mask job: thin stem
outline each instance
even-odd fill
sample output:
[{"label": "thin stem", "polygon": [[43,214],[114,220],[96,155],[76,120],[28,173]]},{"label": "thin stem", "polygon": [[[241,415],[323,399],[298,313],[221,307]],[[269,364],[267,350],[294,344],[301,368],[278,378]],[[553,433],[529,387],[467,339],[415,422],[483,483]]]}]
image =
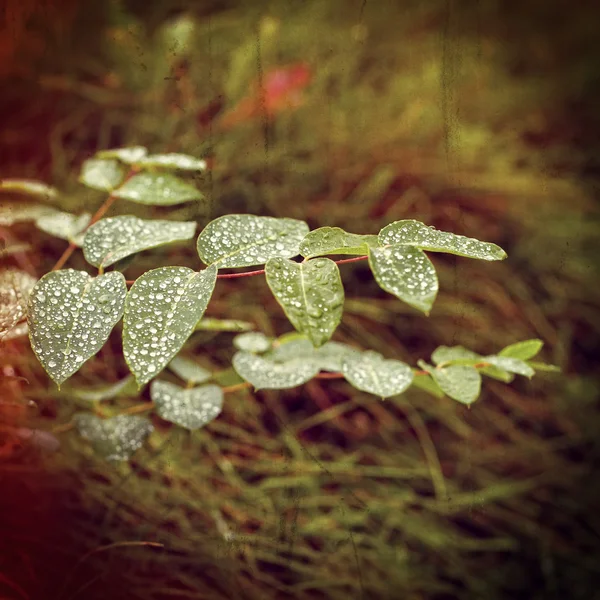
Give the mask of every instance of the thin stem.
[{"label": "thin stem", "polygon": [[247,277],[264,274],[266,269],[261,269],[259,270],[251,271],[239,273],[233,273],[216,275],[218,279],[227,279],[234,278]]},{"label": "thin stem", "polygon": [[343,264],[355,262],[364,260],[368,259],[368,258],[367,254],[363,256],[359,256],[351,258],[334,261],[337,264]]}]

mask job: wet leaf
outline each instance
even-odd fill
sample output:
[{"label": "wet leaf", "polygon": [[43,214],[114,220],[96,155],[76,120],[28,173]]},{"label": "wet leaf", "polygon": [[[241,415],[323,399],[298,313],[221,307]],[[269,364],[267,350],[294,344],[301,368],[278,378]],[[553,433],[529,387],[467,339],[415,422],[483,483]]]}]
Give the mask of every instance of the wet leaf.
[{"label": "wet leaf", "polygon": [[0,226],[10,226],[15,223],[31,221],[34,221],[43,216],[55,214],[57,212],[54,208],[36,203],[16,202],[0,202]]},{"label": "wet leaf", "polygon": [[506,252],[497,245],[490,243],[447,232],[439,231],[416,220],[401,220],[388,225],[379,232],[379,242],[382,246],[389,245],[398,245],[413,246],[424,250],[449,253],[471,258],[490,261],[506,259]]},{"label": "wet leaf", "polygon": [[185,267],[163,267],[146,272],[135,281],[128,294],[125,304],[123,336],[123,349],[125,358],[140,387],[158,374],[176,355],[194,330],[195,326],[205,312],[216,283],[217,268],[212,266],[198,272]]},{"label": "wet leaf", "polygon": [[142,146],[132,146],[123,148],[103,150],[97,153],[96,157],[100,159],[116,159],[127,164],[132,164],[144,158],[147,154],[147,149]]},{"label": "wet leaf", "polygon": [[268,356],[269,359],[278,362],[285,362],[299,358],[315,363],[321,370],[332,372],[341,372],[343,359],[348,355],[360,353],[360,350],[345,344],[333,341],[329,341],[319,348],[315,348],[309,340],[303,337],[299,337],[286,340],[278,339],[279,344],[275,346]]},{"label": "wet leaf", "polygon": [[446,346],[440,346],[432,353],[431,358],[434,364],[438,365],[446,363],[451,363],[454,361],[467,361],[474,364],[482,361],[482,357],[479,355],[461,346],[448,347]]},{"label": "wet leaf", "polygon": [[265,352],[271,348],[272,340],[262,333],[260,332],[247,332],[239,335],[234,338],[233,343],[237,349],[255,353],[260,353]]},{"label": "wet leaf", "polygon": [[333,341],[327,341],[324,345],[317,349],[315,359],[321,370],[333,372],[342,372],[342,365],[345,358],[361,354],[361,351],[348,345]]},{"label": "wet leaf", "polygon": [[113,192],[113,196],[142,204],[169,206],[187,202],[203,200],[204,196],[197,188],[176,176],[169,173],[156,173],[146,172],[135,175],[126,181],[123,185]]},{"label": "wet leaf", "polygon": [[83,250],[85,258],[89,263],[95,266],[107,267],[132,254],[173,242],[188,240],[194,237],[196,226],[195,221],[183,222],[160,220],[145,220],[132,216],[119,216],[100,220],[89,228],[84,237]]},{"label": "wet leaf", "polygon": [[57,211],[50,214],[44,215],[37,218],[35,224],[41,230],[53,236],[72,242],[78,246],[81,246],[83,241],[83,233],[91,219],[91,213],[84,213],[77,215],[64,212]]},{"label": "wet leaf", "polygon": [[516,358],[516,359],[527,360],[531,359],[539,353],[543,346],[543,341],[538,339],[532,339],[512,344],[506,347],[499,352],[497,356]]},{"label": "wet leaf", "polygon": [[393,246],[393,247],[373,249],[369,249],[369,264],[377,282],[382,289],[392,294],[418,310],[428,315],[436,298],[439,287],[437,276],[433,265],[422,250],[408,246]]},{"label": "wet leaf", "polygon": [[306,258],[310,258],[329,254],[334,255],[338,254],[345,255],[366,255],[369,247],[379,247],[378,235],[361,235],[349,233],[338,227],[321,227],[308,233],[305,237],[300,245],[300,254]]},{"label": "wet leaf", "polygon": [[134,393],[135,389],[134,382],[134,378],[130,375],[117,382],[88,388],[70,388],[67,393],[75,398],[87,402],[99,402],[117,397],[128,393]]},{"label": "wet leaf", "polygon": [[220,319],[203,317],[196,325],[195,330],[200,331],[212,331],[235,332],[242,332],[249,331],[255,328],[254,324],[246,321],[230,319]]},{"label": "wet leaf", "polygon": [[427,367],[429,372],[442,391],[451,398],[466,405],[472,404],[479,396],[481,389],[481,374],[472,366],[452,365],[444,368],[435,368]]},{"label": "wet leaf", "polygon": [[487,356],[483,358],[483,362],[489,363],[495,367],[511,373],[513,373],[531,378],[535,373],[534,369],[521,359],[504,356]]},{"label": "wet leaf", "polygon": [[344,290],[337,264],[328,258],[319,258],[300,263],[281,258],[271,258],[265,266],[266,280],[273,294],[294,327],[303,334],[317,347],[323,345],[331,336],[339,324],[343,313]]},{"label": "wet leaf", "polygon": [[124,276],[118,272],[113,272],[93,278],[84,272],[70,269],[47,273],[36,283],[29,298],[28,315],[29,334],[32,347],[38,359],[51,378],[59,385],[73,374],[90,358],[96,354],[107,340],[113,328],[121,318],[127,290]]},{"label": "wet leaf", "polygon": [[376,395],[383,399],[400,394],[406,390],[412,383],[414,375],[413,370],[403,362],[386,358],[371,350],[354,354],[350,354],[343,359],[341,371],[346,379],[357,389]]},{"label": "wet leaf", "polygon": [[87,159],[82,166],[79,181],[88,187],[99,190],[111,191],[118,187],[125,179],[127,171],[117,160],[111,159]]},{"label": "wet leaf", "polygon": [[240,214],[242,215],[225,215],[210,222],[198,236],[197,248],[200,259],[207,264],[215,264],[220,268],[244,267],[264,264],[271,258],[290,258],[299,254],[299,245],[309,230],[307,223],[296,219],[267,217]]},{"label": "wet leaf", "polygon": [[219,386],[211,384],[189,389],[185,389],[165,381],[154,380],[151,385],[150,391],[151,399],[155,403],[158,415],[163,419],[190,430],[197,430],[216,418],[221,413],[223,402],[223,391]]},{"label": "wet leaf", "polygon": [[116,461],[124,461],[129,459],[143,444],[146,438],[154,429],[150,421],[146,418],[135,415],[119,415],[109,419],[102,419],[94,415],[86,413],[74,415],[73,421],[80,435],[91,442],[95,451],[107,460]]},{"label": "wet leaf", "polygon": [[19,323],[26,317],[28,300],[30,293],[34,286],[37,280],[26,272],[11,268],[0,270],[0,340],[5,341],[22,335],[23,325],[25,325],[25,332],[27,332],[26,325]]},{"label": "wet leaf", "polygon": [[40,181],[25,179],[2,179],[0,182],[0,191],[18,193],[32,196],[41,197],[45,199],[53,199],[57,197],[58,193],[56,189]]},{"label": "wet leaf", "polygon": [[514,375],[502,369],[491,365],[489,366],[479,368],[479,372],[483,375],[485,375],[491,378],[506,383],[511,383],[514,379]]},{"label": "wet leaf", "polygon": [[207,165],[205,160],[200,159],[183,154],[173,153],[167,153],[165,154],[158,154],[145,156],[135,161],[136,166],[143,168],[154,167],[158,167],[168,169],[190,171],[202,171],[206,170]]},{"label": "wet leaf", "polygon": [[255,390],[266,389],[286,389],[300,386],[314,377],[319,372],[319,367],[311,361],[307,361],[301,358],[282,363],[278,363],[271,360],[246,351],[239,351],[234,356],[232,362],[233,367],[240,377],[254,386]]},{"label": "wet leaf", "polygon": [[168,363],[168,368],[172,371],[184,381],[195,384],[204,382],[209,380],[212,376],[211,372],[205,369],[192,360],[177,356]]}]

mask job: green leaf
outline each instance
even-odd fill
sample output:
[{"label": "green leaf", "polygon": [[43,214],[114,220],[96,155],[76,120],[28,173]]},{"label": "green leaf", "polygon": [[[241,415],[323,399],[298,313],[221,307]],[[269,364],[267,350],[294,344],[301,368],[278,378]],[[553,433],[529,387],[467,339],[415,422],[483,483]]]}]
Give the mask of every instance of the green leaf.
[{"label": "green leaf", "polygon": [[144,158],[147,154],[147,149],[142,146],[132,146],[123,148],[103,150],[96,153],[96,157],[100,159],[116,159],[127,164],[132,164]]},{"label": "green leaf", "polygon": [[431,358],[434,364],[438,365],[446,363],[451,363],[455,361],[467,361],[475,363],[482,361],[482,357],[479,355],[461,346],[448,347],[446,346],[440,346],[432,353]]},{"label": "green leaf", "polygon": [[524,360],[528,360],[537,355],[543,346],[543,341],[538,339],[529,340],[518,342],[510,345],[502,349],[497,355],[504,357],[509,357]]},{"label": "green leaf", "polygon": [[269,359],[278,362],[284,363],[298,358],[302,358],[306,360],[313,360],[317,357],[316,349],[310,340],[309,340],[302,334],[299,334],[295,337],[278,338],[271,351],[268,356]]},{"label": "green leaf", "polygon": [[271,360],[246,351],[239,351],[234,356],[232,362],[233,367],[240,377],[253,385],[256,390],[265,389],[286,389],[300,386],[314,377],[319,371],[318,365],[300,358],[283,363],[277,363]]},{"label": "green leaf", "polygon": [[403,362],[392,359],[386,359],[380,354],[369,350],[361,353],[350,354],[343,359],[341,371],[346,379],[357,389],[379,396],[383,399],[400,394],[406,390],[412,383],[414,375],[413,370]]},{"label": "green leaf", "polygon": [[317,347],[322,346],[331,336],[339,324],[343,313],[344,290],[337,264],[328,258],[319,258],[299,263],[284,258],[270,258],[265,266],[266,280],[272,292],[294,327],[303,334]]},{"label": "green leaf", "polygon": [[393,246],[395,247],[373,249],[369,249],[369,264],[377,282],[382,289],[394,295],[416,309],[421,311],[428,315],[436,298],[439,287],[437,276],[433,265],[424,253],[419,249],[406,246]]},{"label": "green leaf", "polygon": [[483,358],[483,362],[489,363],[494,366],[510,373],[513,373],[531,378],[535,373],[534,369],[521,359],[504,356],[487,356]]},{"label": "green leaf", "polygon": [[299,254],[299,245],[309,230],[308,225],[303,221],[287,218],[262,217],[251,215],[238,214],[222,216],[210,222],[199,235],[197,242],[197,249],[200,259],[207,264],[215,264],[220,268],[228,268],[252,266],[266,263],[271,258],[290,258]]},{"label": "green leaf", "polygon": [[481,388],[481,376],[477,369],[470,366],[452,365],[444,368],[426,368],[442,391],[451,398],[466,405],[472,404],[479,396]]},{"label": "green leaf", "polygon": [[136,167],[147,168],[158,167],[168,169],[190,171],[202,171],[206,170],[207,165],[205,160],[195,158],[184,154],[174,153],[169,153],[165,154],[158,154],[145,156],[135,161]]},{"label": "green leaf", "polygon": [[173,242],[188,240],[194,237],[196,226],[195,221],[181,222],[161,220],[145,220],[132,216],[119,216],[100,220],[89,228],[85,235],[83,246],[84,257],[91,265],[107,267],[132,254]]},{"label": "green leaf", "polygon": [[528,365],[537,371],[546,372],[561,372],[561,368],[555,365],[538,362],[532,361],[528,361]]},{"label": "green leaf", "polygon": [[223,401],[223,391],[219,386],[211,384],[189,389],[185,389],[165,381],[154,380],[151,385],[150,390],[151,399],[155,403],[158,415],[163,419],[190,430],[199,429],[214,419],[221,413]]},{"label": "green leaf", "polygon": [[67,393],[75,398],[87,402],[99,402],[112,399],[119,396],[123,396],[129,393],[133,395],[135,392],[135,386],[133,386],[134,378],[130,375],[114,383],[106,384],[89,388],[70,388]]},{"label": "green leaf", "polygon": [[260,332],[246,332],[248,333],[243,333],[235,337],[233,341],[234,346],[239,350],[255,353],[260,353],[265,352],[271,348],[272,340],[262,333]]},{"label": "green leaf", "polygon": [[168,363],[168,368],[186,382],[195,384],[202,383],[209,380],[212,376],[211,372],[205,369],[193,361],[179,356],[177,356]]},{"label": "green leaf", "polygon": [[142,204],[168,206],[194,201],[203,200],[204,196],[197,188],[176,176],[169,173],[156,173],[146,172],[135,175],[126,181],[123,185],[113,192],[113,196]]},{"label": "green leaf", "polygon": [[348,345],[333,341],[329,341],[315,351],[315,359],[321,370],[332,372],[342,372],[342,365],[345,358],[361,354],[361,351]]},{"label": "green leaf", "polygon": [[82,234],[88,225],[91,219],[91,214],[86,212],[79,215],[70,214],[65,212],[55,211],[55,212],[38,217],[35,222],[37,228],[53,236],[72,242],[76,245],[81,247],[83,240]]},{"label": "green leaf", "polygon": [[329,254],[334,255],[338,254],[347,255],[366,255],[369,247],[377,247],[379,244],[377,235],[361,235],[349,233],[338,227],[321,227],[308,233],[305,237],[300,245],[300,254],[306,258],[310,258]]},{"label": "green leaf", "polygon": [[212,331],[235,332],[243,332],[252,330],[255,326],[254,324],[246,321],[229,319],[220,319],[204,317],[196,325],[195,330],[200,331]]},{"label": "green leaf", "polygon": [[117,160],[111,159],[88,159],[83,163],[79,180],[83,184],[91,188],[100,190],[111,191],[118,187],[126,177],[127,171]]},{"label": "green leaf", "polygon": [[24,179],[2,179],[0,182],[0,191],[16,193],[39,197],[46,199],[53,199],[57,197],[58,193],[56,189],[40,181]]},{"label": "green leaf", "polygon": [[43,216],[55,214],[57,210],[48,206],[35,203],[17,202],[0,202],[0,226],[10,226],[15,223],[31,221],[34,221]]},{"label": "green leaf", "polygon": [[129,459],[133,453],[143,445],[145,439],[154,429],[150,421],[146,418],[135,415],[119,415],[109,419],[103,419],[88,413],[79,413],[72,418],[77,430],[83,437],[91,442],[95,451],[108,460],[115,461],[124,461]]},{"label": "green leaf", "polygon": [[216,283],[217,271],[216,267],[212,266],[199,272],[185,267],[162,267],[148,271],[136,280],[127,295],[125,305],[123,335],[123,349],[125,358],[140,387],[158,374],[176,355],[194,330],[196,324],[203,315],[209,302]]},{"label": "green leaf", "polygon": [[398,245],[413,246],[425,250],[437,252],[444,252],[466,257],[490,261],[506,259],[506,252],[497,245],[462,236],[447,232],[439,231],[416,220],[401,220],[388,225],[379,232],[379,242],[382,246],[391,245]]},{"label": "green leaf", "polygon": [[428,393],[437,398],[444,398],[444,393],[429,373],[426,375],[420,374],[415,376],[411,385]]},{"label": "green leaf", "polygon": [[503,369],[491,365],[489,366],[479,368],[480,373],[494,379],[501,381],[505,383],[511,383],[514,379],[514,374],[510,373]]},{"label": "green leaf", "polygon": [[77,371],[86,361],[97,353],[106,341],[117,322],[121,319],[127,290],[124,276],[118,272],[112,272],[93,278],[84,272],[71,269],[49,272],[36,283],[29,298],[28,315],[29,334],[32,347],[38,359],[51,378],[59,385]]},{"label": "green leaf", "polygon": [[22,335],[21,331],[23,327],[15,331],[21,321],[26,318],[28,300],[31,291],[35,285],[37,280],[26,272],[10,268],[0,270],[0,340],[5,341]]}]

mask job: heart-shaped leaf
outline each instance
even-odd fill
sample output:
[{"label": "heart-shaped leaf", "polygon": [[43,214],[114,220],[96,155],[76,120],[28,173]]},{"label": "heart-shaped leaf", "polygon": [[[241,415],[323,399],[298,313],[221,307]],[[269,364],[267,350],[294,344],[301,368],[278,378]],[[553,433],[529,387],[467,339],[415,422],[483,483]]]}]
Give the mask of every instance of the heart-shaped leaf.
[{"label": "heart-shaped leaf", "polygon": [[91,442],[95,451],[108,460],[115,461],[124,461],[129,459],[143,444],[146,438],[154,429],[150,421],[146,418],[135,415],[120,415],[107,419],[103,419],[88,413],[80,413],[73,416],[73,421],[80,435]]},{"label": "heart-shaped leaf", "polygon": [[342,361],[342,372],[345,378],[357,389],[379,396],[383,399],[400,394],[406,390],[412,383],[414,375],[413,370],[403,362],[391,359],[384,359],[383,356],[373,351],[366,351],[361,353],[349,354]]},{"label": "heart-shaped leaf", "polygon": [[100,159],[117,159],[127,164],[132,164],[144,158],[147,154],[147,148],[140,146],[132,146],[123,148],[103,150],[97,153],[96,157]]},{"label": "heart-shaped leaf", "polygon": [[205,312],[216,283],[217,269],[214,265],[198,272],[185,267],[163,267],[148,271],[135,281],[128,294],[125,304],[123,336],[123,349],[125,358],[140,387],[159,373],[179,351],[194,330],[196,324]]},{"label": "heart-shaped leaf", "polygon": [[211,384],[189,389],[185,389],[165,381],[154,380],[151,385],[150,392],[152,400],[156,406],[158,415],[170,422],[190,430],[197,430],[216,418],[221,413],[223,402],[223,391],[219,386]]},{"label": "heart-shaped leaf", "polygon": [[319,372],[318,364],[302,359],[296,359],[283,363],[278,363],[271,360],[246,351],[239,351],[233,356],[232,365],[239,376],[253,385],[256,390],[263,389],[286,389],[299,386],[310,380]]},{"label": "heart-shaped leaf", "polygon": [[408,246],[393,246],[384,248],[369,249],[369,265],[377,282],[382,289],[394,295],[416,309],[421,311],[428,315],[436,298],[439,287],[438,281],[434,266],[422,250]]},{"label": "heart-shaped leaf", "polygon": [[200,259],[207,264],[215,264],[220,268],[244,267],[264,264],[271,258],[290,258],[299,254],[299,245],[309,230],[308,225],[303,221],[287,218],[262,217],[252,215],[238,214],[222,216],[210,222],[199,235],[197,242],[197,249]]},{"label": "heart-shaped leaf", "polygon": [[501,350],[497,355],[504,357],[509,357],[524,360],[529,360],[539,353],[543,346],[543,341],[538,339],[532,339],[512,344],[506,347]]},{"label": "heart-shaped leaf", "polygon": [[125,179],[127,172],[123,165],[116,160],[112,159],[87,159],[82,166],[79,181],[88,187],[95,189],[107,191],[111,191],[118,187]]},{"label": "heart-shaped leaf", "polygon": [[83,213],[78,215],[57,211],[38,217],[35,223],[38,229],[56,237],[72,242],[78,246],[82,246],[83,238],[82,234],[88,225],[91,219],[91,213]]},{"label": "heart-shaped leaf", "polygon": [[245,332],[254,329],[255,325],[252,323],[246,321],[230,319],[220,319],[204,317],[196,324],[195,330],[200,331],[212,331],[235,332]]},{"label": "heart-shaped leaf", "polygon": [[145,172],[135,175],[126,181],[123,185],[113,192],[113,196],[142,204],[167,206],[205,199],[204,195],[192,185],[172,174],[166,173]]},{"label": "heart-shaped leaf", "polygon": [[497,245],[462,236],[447,232],[439,231],[416,220],[403,220],[389,224],[379,232],[379,242],[382,246],[391,245],[402,245],[413,246],[425,250],[439,252],[444,252],[466,257],[489,261],[502,260],[507,256],[505,251]]},{"label": "heart-shaped leaf", "polygon": [[210,379],[212,375],[211,372],[205,369],[193,361],[179,356],[177,356],[169,362],[168,367],[169,369],[186,382],[195,384],[202,383]]},{"label": "heart-shaped leaf", "polygon": [[366,255],[369,247],[379,247],[378,235],[361,235],[349,233],[338,227],[321,227],[308,233],[305,237],[300,245],[300,254],[308,259],[316,256],[331,255]]},{"label": "heart-shaped leaf", "polygon": [[234,338],[233,343],[237,349],[255,353],[260,353],[265,352],[271,348],[272,340],[262,333],[260,332],[247,332],[239,335]]},{"label": "heart-shaped leaf", "polygon": [[281,258],[272,258],[266,263],[265,270],[267,282],[276,299],[295,328],[306,336],[317,347],[323,345],[331,336],[339,324],[343,313],[344,290],[337,264],[328,258],[319,258],[300,263]]},{"label": "heart-shaped leaf", "polygon": [[93,278],[84,272],[71,269],[49,272],[36,283],[29,298],[28,321],[31,345],[38,359],[53,380],[59,385],[78,370],[86,361],[97,353],[107,340],[114,326],[121,319],[127,290],[124,276],[118,272],[113,272]]},{"label": "heart-shaped leaf", "polygon": [[145,220],[132,216],[119,216],[100,220],[89,228],[85,235],[83,243],[83,250],[85,258],[89,263],[95,266],[107,267],[132,254],[169,243],[191,239],[195,233],[196,223],[192,221],[188,222],[180,222],[161,220]]},{"label": "heart-shaped leaf", "polygon": [[481,389],[481,374],[472,366],[452,365],[444,368],[438,368],[426,367],[426,368],[442,391],[451,398],[466,405],[472,404],[479,396]]},{"label": "heart-shaped leaf", "polygon": [[24,179],[9,179],[0,179],[0,191],[16,193],[44,198],[45,199],[52,199],[57,197],[58,193],[56,189],[40,181]]},{"label": "heart-shaped leaf", "polygon": [[135,161],[136,166],[141,168],[158,167],[166,169],[189,171],[204,171],[207,166],[206,161],[188,155],[176,153],[161,154],[149,155],[142,157]]}]

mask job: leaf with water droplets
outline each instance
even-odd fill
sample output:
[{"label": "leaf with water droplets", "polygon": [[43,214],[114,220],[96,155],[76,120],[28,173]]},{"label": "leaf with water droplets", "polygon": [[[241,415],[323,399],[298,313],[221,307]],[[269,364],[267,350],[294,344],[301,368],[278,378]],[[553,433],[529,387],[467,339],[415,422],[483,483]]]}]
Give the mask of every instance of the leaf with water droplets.
[{"label": "leaf with water droplets", "polygon": [[126,177],[127,171],[117,160],[111,159],[87,159],[82,166],[79,181],[88,187],[99,190],[107,191],[111,191],[118,187]]},{"label": "leaf with water droplets", "polygon": [[35,285],[30,295],[28,310],[28,322],[31,345],[38,359],[51,378],[59,385],[73,374],[104,345],[116,323],[121,319],[127,290],[124,276],[118,272],[111,272],[94,278],[82,271],[67,269],[47,273]]},{"label": "leaf with water droplets", "polygon": [[91,442],[95,451],[106,459],[113,461],[124,461],[129,459],[143,444],[146,438],[154,429],[150,421],[146,418],[135,415],[119,415],[108,419],[104,419],[88,413],[80,413],[73,416],[73,422],[80,435]]},{"label": "leaf with water droplets", "polygon": [[220,268],[230,268],[251,266],[264,264],[271,258],[290,258],[299,254],[299,245],[309,230],[308,225],[303,221],[287,218],[262,217],[251,215],[238,214],[222,216],[210,222],[199,235],[197,242],[197,249],[200,259],[207,264],[215,264]]},{"label": "leaf with water droplets", "polygon": [[344,291],[338,267],[335,262],[327,258],[318,258],[300,263],[282,258],[271,258],[265,265],[266,280],[272,292],[294,327],[303,334],[317,347],[322,346],[331,336],[339,324],[343,313]]},{"label": "leaf with water droplets", "polygon": [[239,351],[234,356],[232,362],[233,367],[240,377],[254,386],[255,390],[266,389],[286,389],[299,386],[310,380],[319,372],[318,364],[302,359],[293,359],[282,364],[246,351]]},{"label": "leaf with water droplets", "polygon": [[333,372],[341,372],[343,361],[347,358],[361,354],[361,351],[346,344],[333,341],[329,341],[317,349],[315,358],[321,370]]},{"label": "leaf with water droplets", "polygon": [[96,157],[100,159],[116,159],[127,164],[132,164],[144,158],[147,154],[147,149],[142,146],[131,146],[133,147],[128,147],[113,149],[103,150],[96,153]]},{"label": "leaf with water droplets", "polygon": [[21,222],[34,221],[43,216],[51,215],[57,212],[54,208],[41,204],[25,202],[0,202],[0,226],[9,226]]},{"label": "leaf with water droplets", "polygon": [[289,338],[289,334],[277,340],[278,343],[269,354],[268,358],[276,362],[285,362],[299,358],[315,363],[321,370],[332,372],[341,372],[343,359],[351,354],[360,353],[360,350],[345,344],[333,341],[329,341],[317,349],[306,337],[297,337]]},{"label": "leaf with water droplets", "polygon": [[177,356],[168,363],[168,368],[186,382],[195,384],[204,382],[210,379],[212,375],[211,372],[205,369],[192,360],[183,357]]},{"label": "leaf with water droplets", "polygon": [[206,310],[216,283],[217,269],[214,265],[198,272],[186,267],[162,267],[148,271],[136,280],[127,295],[125,305],[123,335],[123,349],[125,358],[140,387],[158,374],[175,356],[189,337]]},{"label": "leaf with water droplets", "polygon": [[403,362],[392,359],[386,359],[378,353],[368,350],[347,355],[342,361],[342,372],[345,378],[357,389],[379,396],[383,399],[400,394],[406,390],[412,383],[414,375],[413,370]]},{"label": "leaf with water droplets", "polygon": [[543,346],[543,341],[538,339],[529,340],[518,342],[510,345],[502,349],[498,354],[498,356],[515,358],[523,360],[529,360],[539,353]]},{"label": "leaf with water droplets", "polygon": [[56,189],[40,181],[24,179],[2,179],[0,182],[0,191],[16,193],[39,197],[46,199],[52,199],[57,197],[58,193]]},{"label": "leaf with water droplets", "polygon": [[204,200],[204,196],[197,188],[178,177],[169,173],[144,172],[133,176],[129,179],[119,188],[113,192],[113,196],[142,204],[168,206],[194,201]]},{"label": "leaf with water droplets", "polygon": [[482,361],[482,357],[478,354],[471,351],[461,346],[448,347],[446,346],[440,346],[432,353],[431,358],[435,365],[440,365],[444,363],[452,363],[458,361],[467,361],[466,365],[470,366]]},{"label": "leaf with water droplets", "polygon": [[158,154],[145,156],[135,161],[136,166],[141,168],[158,167],[166,169],[189,171],[204,171],[207,166],[206,161],[188,155],[176,153],[168,153],[164,154]]},{"label": "leaf with water droplets", "polygon": [[308,233],[305,237],[300,245],[300,254],[307,258],[325,255],[366,255],[369,247],[379,247],[378,235],[361,235],[349,233],[338,227],[321,227]]},{"label": "leaf with water droplets", "polygon": [[262,333],[260,332],[247,332],[237,336],[234,338],[233,343],[237,349],[255,353],[260,353],[265,352],[271,348],[272,340]]},{"label": "leaf with water droplets", "polygon": [[456,365],[440,368],[434,368],[426,364],[422,364],[423,368],[428,371],[442,391],[451,398],[466,405],[472,404],[479,396],[481,389],[481,375],[474,367],[470,366]]},{"label": "leaf with water droplets", "polygon": [[482,361],[488,363],[497,368],[509,372],[531,378],[535,373],[534,369],[521,359],[504,356],[488,356],[483,357]]},{"label": "leaf with water droplets", "polygon": [[235,332],[245,332],[254,329],[255,325],[252,323],[246,321],[231,319],[220,319],[204,317],[196,325],[195,330],[200,331],[212,331]]},{"label": "leaf with water droplets", "polygon": [[407,246],[394,246],[385,248],[369,249],[369,265],[377,282],[382,289],[394,295],[416,309],[421,311],[428,315],[436,298],[439,287],[438,281],[434,266],[425,254],[420,249]]},{"label": "leaf with water droplets", "polygon": [[155,405],[159,416],[168,421],[190,430],[199,429],[214,419],[221,413],[223,401],[223,391],[219,386],[211,384],[189,389],[185,389],[166,381],[154,380],[151,385],[150,392],[151,398]]},{"label": "leaf with water droplets", "polygon": [[53,236],[72,242],[77,246],[81,246],[83,239],[83,233],[91,219],[91,214],[86,212],[76,215],[60,211],[56,211],[51,214],[44,215],[37,218],[35,224],[41,230]]},{"label": "leaf with water droplets", "polygon": [[401,220],[385,226],[379,233],[379,241],[382,246],[389,245],[407,245],[430,251],[450,253],[466,257],[489,261],[502,260],[506,258],[506,252],[501,248],[493,243],[483,242],[476,239],[437,230],[415,220]]},{"label": "leaf with water droplets", "polygon": [[[6,341],[27,332],[26,324],[20,323],[26,316],[29,295],[37,280],[26,272],[15,269],[9,268],[0,271],[0,340]],[[25,329],[23,332],[23,325],[25,325]]]},{"label": "leaf with water droplets", "polygon": [[182,222],[159,220],[145,220],[132,216],[119,216],[100,220],[89,228],[85,235],[83,246],[84,258],[92,265],[105,268],[132,254],[169,243],[191,239],[195,235],[196,221]]}]

